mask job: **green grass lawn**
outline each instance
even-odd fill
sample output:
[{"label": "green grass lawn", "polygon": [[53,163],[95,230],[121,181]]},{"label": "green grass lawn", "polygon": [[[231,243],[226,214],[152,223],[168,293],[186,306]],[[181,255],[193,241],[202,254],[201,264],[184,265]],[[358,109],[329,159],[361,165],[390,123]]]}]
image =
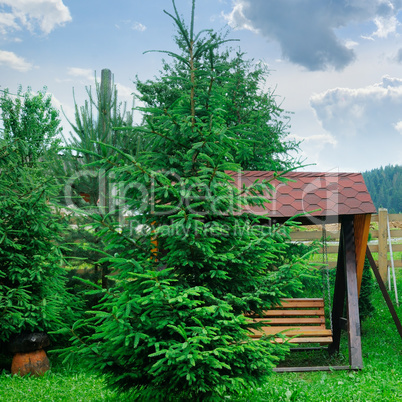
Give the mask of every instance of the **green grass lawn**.
[{"label": "green grass lawn", "polygon": [[33,377],[25,377],[13,376],[5,371],[0,377],[0,401],[9,402],[66,401],[84,402],[97,401],[121,401],[122,399],[116,394],[106,388],[102,379],[88,373],[84,372],[78,367],[63,368],[61,364],[57,364],[42,377],[37,378]]},{"label": "green grass lawn", "polygon": [[[373,301],[376,309],[372,316],[362,323],[362,344],[364,369],[360,371],[344,371],[274,374],[267,378],[267,384],[260,389],[250,390],[244,393],[244,397],[236,400],[241,401],[337,401],[359,401],[364,402],[373,401],[402,401],[402,341],[376,282],[376,289]],[[310,366],[323,365],[325,358],[321,353],[314,355],[310,354],[311,359]],[[343,364],[347,364],[347,340],[345,335],[342,340],[340,360],[344,359]],[[402,269],[397,269],[397,281],[399,294],[402,294]],[[298,364],[307,357],[292,357],[293,363]],[[397,308],[398,316],[402,321],[402,306]],[[327,364],[339,364],[327,358]],[[398,298],[402,303],[402,297]]]},{"label": "green grass lawn", "polygon": [[[365,401],[402,401],[402,340],[399,335],[377,285],[374,297],[374,304],[376,309],[373,315],[362,323],[362,342],[364,369],[360,371],[345,371],[273,374],[266,379],[266,384],[258,389],[249,389],[239,398],[227,398],[226,400],[255,402],[262,401]],[[81,370],[79,365],[63,366],[54,355],[50,355],[53,365],[52,370],[40,378],[36,378],[12,376],[4,370],[0,378],[0,401],[14,402],[21,401],[86,401],[128,401],[141,400],[134,397],[119,395],[107,389],[103,380],[92,374]],[[329,365],[348,364],[346,335],[342,340],[341,355],[335,359],[330,359],[321,351],[313,353],[298,352],[292,353],[285,365]],[[402,270],[398,268],[397,277],[400,295],[402,293]],[[397,309],[400,318],[402,319],[402,307]]]}]

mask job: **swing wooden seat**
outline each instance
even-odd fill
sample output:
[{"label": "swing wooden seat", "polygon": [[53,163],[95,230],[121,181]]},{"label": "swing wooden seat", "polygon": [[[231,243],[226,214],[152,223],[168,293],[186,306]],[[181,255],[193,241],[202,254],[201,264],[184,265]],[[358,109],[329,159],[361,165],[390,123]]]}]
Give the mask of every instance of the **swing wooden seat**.
[{"label": "swing wooden seat", "polygon": [[266,335],[274,335],[280,333],[284,335],[285,339],[281,337],[274,338],[276,342],[281,343],[285,340],[293,344],[318,343],[321,345],[327,345],[333,343],[332,331],[325,328],[324,298],[287,298],[281,300],[281,305],[277,305],[272,309],[265,311],[263,316],[248,316],[251,322],[269,321],[269,325],[261,327],[259,330],[252,330],[251,338],[256,340]]}]

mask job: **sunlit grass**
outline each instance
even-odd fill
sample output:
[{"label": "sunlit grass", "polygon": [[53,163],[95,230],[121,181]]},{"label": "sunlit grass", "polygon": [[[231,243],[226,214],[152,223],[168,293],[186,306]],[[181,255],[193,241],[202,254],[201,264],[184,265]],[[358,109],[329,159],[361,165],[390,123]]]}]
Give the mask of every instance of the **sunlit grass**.
[{"label": "sunlit grass", "polygon": [[[372,316],[362,322],[362,344],[364,368],[360,371],[345,371],[273,374],[266,378],[266,384],[260,388],[244,390],[240,398],[227,398],[226,400],[255,402],[262,401],[316,401],[354,401],[369,402],[402,400],[402,340],[399,336],[394,323],[377,285],[372,299],[376,309]],[[103,378],[81,369],[79,364],[64,367],[52,353],[50,357],[53,362],[53,368],[41,378],[12,376],[5,370],[0,377],[0,401],[15,402],[24,401],[89,401],[128,401],[141,400],[133,396],[121,395],[106,388]],[[325,352],[311,353],[297,358],[297,352],[293,354],[287,364],[306,363],[313,366],[326,364],[330,365],[347,364],[347,338],[345,334],[342,339],[341,355],[335,359],[329,358]],[[402,269],[397,268],[397,284],[402,290]],[[400,318],[402,318],[402,306],[396,309]]]},{"label": "sunlit grass", "polygon": [[[402,340],[398,333],[394,322],[383,298],[376,284],[373,300],[376,309],[372,316],[362,322],[362,345],[364,368],[360,371],[345,371],[274,374],[267,378],[266,384],[262,387],[244,392],[244,396],[233,400],[240,401],[303,401],[307,402],[348,401],[374,402],[381,401],[397,401],[402,400]],[[309,365],[313,366],[322,364],[323,355],[310,358]],[[396,269],[398,287],[402,290],[402,269]],[[347,342],[346,336],[343,336],[341,350],[346,356],[347,352],[345,346]],[[399,318],[402,319],[402,307],[398,307],[397,311]]]}]

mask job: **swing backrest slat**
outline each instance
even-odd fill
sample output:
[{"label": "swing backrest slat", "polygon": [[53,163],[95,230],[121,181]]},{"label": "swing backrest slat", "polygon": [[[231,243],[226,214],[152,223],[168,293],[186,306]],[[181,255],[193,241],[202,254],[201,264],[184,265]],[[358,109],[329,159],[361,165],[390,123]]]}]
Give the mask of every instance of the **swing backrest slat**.
[{"label": "swing backrest slat", "polygon": [[325,321],[324,300],[321,298],[314,298],[306,299],[297,298],[293,299],[282,299],[281,304],[269,310],[264,312],[263,316],[248,316],[251,322],[259,322],[263,321],[268,323],[257,330],[252,328],[250,337],[254,339],[258,339],[266,335],[275,335],[281,333],[285,337],[275,337],[272,341],[281,342],[286,340],[290,343],[311,343],[328,344],[332,343],[332,331],[325,328]]}]

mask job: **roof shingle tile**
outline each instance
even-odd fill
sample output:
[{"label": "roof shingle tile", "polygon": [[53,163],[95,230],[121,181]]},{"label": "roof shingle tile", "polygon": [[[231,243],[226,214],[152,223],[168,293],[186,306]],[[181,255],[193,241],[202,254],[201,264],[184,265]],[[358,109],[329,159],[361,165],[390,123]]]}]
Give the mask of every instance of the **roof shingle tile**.
[{"label": "roof shingle tile", "polygon": [[235,186],[239,188],[245,183],[249,185],[256,180],[270,180],[275,189],[272,194],[266,194],[267,201],[265,210],[260,207],[247,207],[248,211],[260,215],[266,215],[274,217],[290,218],[296,214],[305,213],[318,209],[320,210],[306,215],[323,217],[328,216],[350,215],[376,213],[375,208],[362,176],[360,173],[337,173],[315,172],[288,172],[283,176],[290,180],[285,184],[277,179],[273,179],[275,173],[267,171],[246,171],[241,173],[233,172],[228,172],[233,178]]}]

